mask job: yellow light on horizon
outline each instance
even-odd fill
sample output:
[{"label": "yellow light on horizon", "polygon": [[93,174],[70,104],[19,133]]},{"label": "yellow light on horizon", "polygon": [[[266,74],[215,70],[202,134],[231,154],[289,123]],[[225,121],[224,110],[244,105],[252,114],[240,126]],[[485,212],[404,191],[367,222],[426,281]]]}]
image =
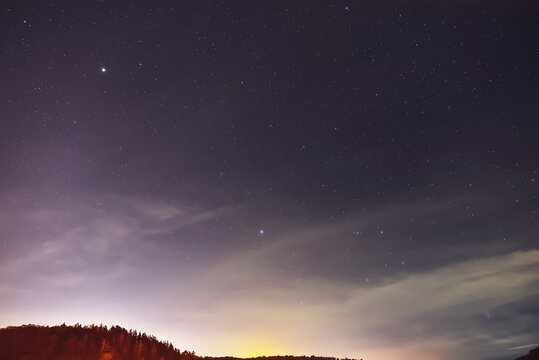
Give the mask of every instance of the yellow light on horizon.
[{"label": "yellow light on horizon", "polygon": [[286,350],[283,346],[277,344],[273,341],[268,339],[244,339],[235,344],[233,352],[235,356],[242,358],[250,358],[262,356],[287,355],[290,351],[290,349]]}]

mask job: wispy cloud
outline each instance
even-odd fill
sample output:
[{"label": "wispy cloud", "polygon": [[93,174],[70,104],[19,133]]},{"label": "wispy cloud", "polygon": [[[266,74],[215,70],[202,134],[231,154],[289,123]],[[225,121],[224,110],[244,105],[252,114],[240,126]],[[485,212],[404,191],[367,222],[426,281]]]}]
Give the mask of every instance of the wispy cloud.
[{"label": "wispy cloud", "polygon": [[[315,353],[339,354],[345,356],[341,349],[354,349],[354,355],[374,358],[368,354],[381,354],[389,343],[396,347],[390,358],[397,356],[402,346],[414,344],[417,350],[423,342],[423,356],[435,345],[452,344],[451,348],[460,347],[463,353],[469,353],[481,343],[494,344],[503,340],[492,333],[476,318],[493,316],[500,307],[538,295],[539,274],[534,270],[539,264],[539,250],[532,250],[455,264],[401,279],[387,285],[363,288],[352,286],[348,283],[329,282],[321,279],[304,279],[300,281],[259,265],[255,259],[243,258],[240,254],[217,270],[222,276],[213,273],[199,283],[200,287],[196,293],[202,293],[204,289],[218,289],[215,294],[208,294],[208,315],[191,320],[198,323],[209,322],[208,329],[225,333],[232,332],[247,337],[254,331],[251,323],[258,324],[259,330],[270,333],[284,341],[293,338],[298,348],[311,349]],[[448,348],[446,353],[432,353],[433,358],[446,359],[454,358],[456,354]],[[508,351],[513,346],[524,339],[510,339],[503,345]],[[512,330],[514,319],[505,319],[504,326]],[[339,344],[332,348],[330,344]]]},{"label": "wispy cloud", "polygon": [[[3,244],[0,266],[0,307],[7,315],[0,325],[33,322],[52,324],[67,321],[117,324],[150,332],[179,346],[205,354],[249,354],[247,350],[271,352],[311,353],[382,360],[395,358],[450,359],[475,353],[475,348],[492,349],[492,355],[517,352],[525,344],[534,343],[537,332],[530,324],[537,320],[538,309],[532,305],[539,296],[539,249],[492,253],[488,252],[474,260],[455,260],[436,263],[436,254],[432,254],[429,266],[387,272],[383,278],[368,283],[358,271],[336,279],[327,268],[334,262],[338,267],[338,259],[332,251],[347,246],[346,236],[360,236],[366,244],[363,258],[388,248],[377,249],[377,236],[385,223],[397,224],[414,216],[425,224],[426,213],[414,209],[426,207],[424,203],[386,206],[350,219],[309,226],[291,221],[262,236],[254,232],[236,234],[234,250],[190,258],[189,253],[196,254],[196,238],[202,236],[206,243],[220,240],[223,223],[243,215],[239,208],[198,208],[169,202],[106,194],[82,194],[45,200],[39,198],[1,194],[1,232]],[[439,213],[458,212],[463,203],[457,202]],[[329,250],[311,257],[311,247]],[[319,265],[324,271],[312,271]]]}]

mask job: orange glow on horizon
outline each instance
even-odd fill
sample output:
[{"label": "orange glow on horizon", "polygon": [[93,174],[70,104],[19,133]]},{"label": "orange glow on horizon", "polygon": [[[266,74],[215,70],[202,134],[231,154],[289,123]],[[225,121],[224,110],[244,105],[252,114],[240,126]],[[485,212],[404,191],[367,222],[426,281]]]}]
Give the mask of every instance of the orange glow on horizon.
[{"label": "orange glow on horizon", "polygon": [[286,350],[286,347],[278,344],[274,341],[267,339],[254,339],[250,338],[250,339],[241,340],[236,343],[232,351],[233,356],[243,358],[250,358],[262,356],[288,355],[290,353],[290,349]]}]

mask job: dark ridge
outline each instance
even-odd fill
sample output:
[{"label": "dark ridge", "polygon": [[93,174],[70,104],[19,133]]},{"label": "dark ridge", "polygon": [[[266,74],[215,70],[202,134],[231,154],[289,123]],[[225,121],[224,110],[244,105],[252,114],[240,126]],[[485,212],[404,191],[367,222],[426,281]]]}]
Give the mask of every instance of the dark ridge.
[{"label": "dark ridge", "polygon": [[[332,357],[325,357],[310,355],[312,356],[304,356],[282,355],[276,355],[274,356],[260,356],[252,358],[240,358],[228,356],[222,357],[204,357],[201,359],[210,360],[357,360],[355,359],[343,358],[343,359]],[[364,359],[359,359],[362,360]]]},{"label": "dark ridge", "polygon": [[515,360],[539,360],[539,347],[536,348],[531,350],[530,350],[528,354],[524,356],[518,358]]},{"label": "dark ridge", "polygon": [[127,330],[118,326],[111,327],[91,325],[84,327],[80,325],[68,326],[64,325],[50,327],[46,326],[28,325],[0,329],[0,359],[4,360],[69,360],[132,360],[136,359],[153,360],[193,360],[199,358],[193,352],[185,351],[181,352],[167,342],[160,342],[153,336],[131,330]]},{"label": "dark ridge", "polygon": [[[116,326],[111,327],[94,325],[84,326],[77,324],[71,327],[64,324],[60,326],[51,326],[25,325],[17,327],[9,327],[0,329],[0,360],[141,360],[236,360],[240,358],[230,357],[199,357],[192,351],[180,351],[167,342],[161,342],[153,336]],[[265,356],[252,359],[268,360],[341,360],[333,357],[297,356]]]}]

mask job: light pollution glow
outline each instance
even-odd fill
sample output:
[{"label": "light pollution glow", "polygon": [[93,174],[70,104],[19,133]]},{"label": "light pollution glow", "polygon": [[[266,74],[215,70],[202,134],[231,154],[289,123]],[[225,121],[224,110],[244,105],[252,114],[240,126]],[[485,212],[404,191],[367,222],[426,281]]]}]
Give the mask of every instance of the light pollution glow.
[{"label": "light pollution glow", "polygon": [[538,1],[251,1],[6,1],[1,6],[0,98],[0,326],[28,324],[108,324],[144,332],[200,355],[252,356],[277,354],[314,355],[372,360],[511,360],[536,347],[539,337],[539,141],[537,68]]},{"label": "light pollution glow", "polygon": [[350,225],[360,223],[373,225],[399,215],[402,210],[384,209],[375,215],[322,227],[308,227],[289,225],[274,236],[267,230],[262,243],[256,227],[233,251],[203,257],[185,249],[163,251],[162,246],[155,246],[156,236],[173,232],[179,236],[188,236],[190,230],[211,227],[211,222],[238,216],[236,210],[228,208],[205,210],[180,206],[176,204],[110,195],[77,195],[51,199],[45,197],[35,202],[22,195],[3,194],[0,209],[3,244],[0,279],[1,326],[34,323],[49,325],[69,323],[118,325],[143,331],[169,341],[181,349],[193,350],[202,355],[231,355],[243,357],[278,354],[310,354],[382,360],[396,359],[453,359],[459,356],[458,348],[469,354],[474,342],[497,344],[533,343],[522,334],[502,338],[484,328],[482,322],[495,312],[516,302],[539,295],[538,280],[539,250],[520,251],[476,260],[459,262],[408,275],[399,273],[368,286],[358,286],[349,282],[289,272],[283,259],[292,252],[301,264],[301,255],[322,238],[333,237],[350,231]]}]

